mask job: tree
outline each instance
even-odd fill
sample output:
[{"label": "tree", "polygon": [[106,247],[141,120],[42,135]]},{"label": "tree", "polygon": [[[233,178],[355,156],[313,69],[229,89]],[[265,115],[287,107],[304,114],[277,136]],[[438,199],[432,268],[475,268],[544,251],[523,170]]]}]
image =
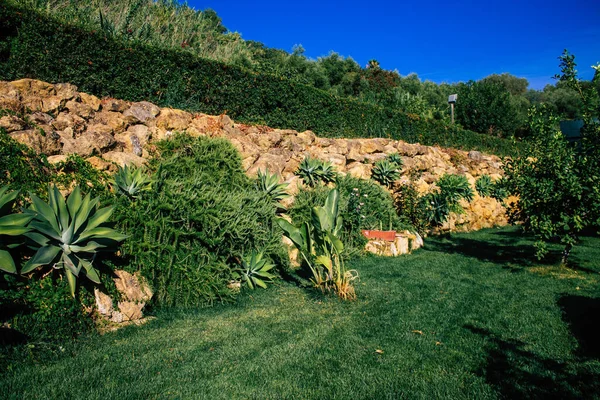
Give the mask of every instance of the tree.
[{"label": "tree", "polygon": [[470,81],[467,83],[462,83],[457,86],[458,96],[458,101],[456,109],[457,121],[461,123],[465,128],[482,133],[487,133],[499,136],[508,136],[512,135],[517,127],[517,122],[514,116],[517,112],[513,103],[511,102],[510,93],[505,87],[498,83],[486,81]]},{"label": "tree", "polygon": [[[595,87],[599,78],[597,73],[591,86],[578,80],[573,57],[566,50],[560,58],[561,75],[557,75],[557,79],[579,95],[582,104],[584,127],[582,131],[583,138],[580,146],[573,146],[568,143],[558,127],[559,118],[546,106],[532,107],[529,113],[529,126],[532,136],[526,153],[506,162],[505,169],[507,189],[513,194],[518,196],[518,201],[511,210],[511,218],[522,222],[525,230],[534,234],[538,239],[535,245],[538,258],[543,257],[547,252],[547,243],[557,239],[565,245],[561,262],[566,265],[572,247],[576,244],[579,235],[585,228],[600,227],[600,125],[597,121],[598,111],[598,94]],[[600,69],[600,65],[593,68]]]}]

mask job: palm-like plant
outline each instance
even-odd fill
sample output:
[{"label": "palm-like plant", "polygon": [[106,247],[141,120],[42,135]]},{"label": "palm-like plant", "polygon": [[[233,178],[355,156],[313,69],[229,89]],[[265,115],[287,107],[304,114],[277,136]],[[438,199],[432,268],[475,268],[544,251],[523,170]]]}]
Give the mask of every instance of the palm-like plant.
[{"label": "palm-like plant", "polygon": [[382,185],[387,187],[391,187],[396,180],[400,178],[400,173],[399,166],[394,162],[390,162],[387,158],[376,162],[373,168],[371,177],[376,181]]},{"label": "palm-like plant", "polygon": [[258,174],[257,185],[259,190],[265,193],[276,203],[291,196],[286,192],[288,185],[287,183],[279,183],[278,176],[274,174],[270,174],[266,169],[264,173],[260,170],[258,170]]},{"label": "palm-like plant", "polygon": [[323,292],[332,290],[341,298],[345,300],[355,298],[355,293],[351,282],[359,276],[354,270],[346,271],[341,254],[345,246],[339,237],[342,226],[342,219],[339,215],[339,193],[337,189],[333,189],[329,193],[324,206],[314,207],[312,211],[311,224],[305,223],[299,227],[295,226],[281,217],[276,220],[286,236],[291,240],[302,256],[305,263],[310,269],[313,276],[311,280],[316,287],[320,288]]},{"label": "palm-like plant", "polygon": [[263,258],[263,252],[258,253],[253,251],[251,254],[242,257],[241,266],[239,273],[239,275],[251,290],[258,286],[258,287],[267,288],[266,282],[272,281],[276,276],[267,271],[269,271],[274,268],[274,264]]},{"label": "palm-like plant", "polygon": [[24,234],[39,247],[34,255],[24,266],[22,273],[27,273],[39,267],[49,265],[57,269],[63,269],[69,283],[72,295],[74,295],[76,286],[76,280],[83,269],[87,278],[96,283],[101,283],[98,271],[92,264],[99,249],[108,249],[127,237],[123,234],[102,225],[106,223],[113,211],[113,207],[98,208],[98,198],[91,199],[89,194],[82,199],[80,188],[76,187],[66,200],[55,186],[49,189],[49,203],[45,203],[35,195],[31,195],[32,204],[27,213],[33,217],[29,225],[31,232]]},{"label": "palm-like plant", "polygon": [[23,235],[29,231],[27,225],[33,217],[26,214],[11,214],[12,207],[18,195],[18,191],[12,192],[8,192],[8,186],[5,186],[0,189],[0,270],[11,273],[17,273],[16,264],[9,250],[13,249],[20,245],[23,240],[19,240]]},{"label": "palm-like plant", "polygon": [[142,192],[151,190],[152,186],[152,179],[145,174],[145,168],[136,168],[125,165],[124,167],[120,167],[113,177],[111,182],[116,191],[126,196],[131,199],[137,198]]}]

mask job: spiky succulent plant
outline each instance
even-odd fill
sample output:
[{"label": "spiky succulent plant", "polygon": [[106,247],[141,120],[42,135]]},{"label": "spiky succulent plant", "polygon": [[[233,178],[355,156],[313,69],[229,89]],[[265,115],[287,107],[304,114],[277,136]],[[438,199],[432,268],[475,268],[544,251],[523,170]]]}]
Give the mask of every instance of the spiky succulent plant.
[{"label": "spiky succulent plant", "polygon": [[382,185],[387,187],[391,187],[396,180],[400,178],[400,171],[397,163],[391,162],[387,159],[382,159],[384,160],[377,161],[374,166],[371,173],[371,177],[376,181]]},{"label": "spiky succulent plant", "polygon": [[0,270],[11,273],[17,273],[17,266],[10,251],[20,245],[23,241],[23,235],[29,231],[27,225],[33,217],[27,214],[15,214],[11,213],[13,205],[18,195],[18,191],[12,192],[8,190],[8,186],[0,187]]},{"label": "spiky succulent plant", "polygon": [[111,182],[116,192],[124,195],[132,199],[137,198],[142,192],[151,190],[152,186],[152,180],[145,172],[145,168],[141,167],[136,168],[125,165],[124,167],[120,167],[113,177]]},{"label": "spiky succulent plant", "polygon": [[29,225],[31,232],[25,234],[34,244],[37,250],[33,257],[25,264],[21,273],[26,274],[39,267],[48,265],[58,269],[63,269],[70,286],[72,296],[75,292],[77,279],[83,270],[88,279],[96,283],[100,283],[99,271],[92,265],[97,253],[101,250],[110,250],[127,237],[109,227],[103,226],[109,219],[113,211],[113,207],[98,208],[98,198],[92,199],[88,193],[83,199],[80,190],[77,186],[66,200],[56,187],[50,187],[49,192],[49,202],[45,203],[35,195],[31,195],[32,205],[26,212],[33,217]]},{"label": "spiky succulent plant", "polygon": [[239,277],[241,277],[244,283],[246,283],[251,290],[257,287],[267,288],[266,283],[272,281],[276,276],[268,272],[275,267],[268,259],[263,258],[263,253],[254,251],[249,254],[242,257],[241,266],[239,272]]},{"label": "spiky succulent plant", "polygon": [[278,202],[291,196],[286,192],[288,185],[287,183],[279,183],[279,177],[275,174],[270,174],[266,169],[264,173],[260,170],[258,170],[257,175],[257,183],[258,189],[267,194],[274,202]]}]

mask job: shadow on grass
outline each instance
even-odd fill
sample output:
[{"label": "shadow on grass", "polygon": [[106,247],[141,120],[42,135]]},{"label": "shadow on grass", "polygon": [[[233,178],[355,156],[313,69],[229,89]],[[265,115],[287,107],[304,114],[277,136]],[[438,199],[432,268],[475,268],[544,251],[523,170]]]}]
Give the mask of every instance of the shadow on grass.
[{"label": "shadow on grass", "polygon": [[600,391],[600,373],[586,368],[576,362],[563,362],[548,358],[545,358],[525,349],[527,344],[517,340],[500,338],[488,330],[470,325],[464,327],[474,333],[485,337],[488,341],[486,362],[476,373],[485,378],[487,382],[498,390],[503,398],[516,399],[572,399],[595,398]]},{"label": "shadow on grass", "polygon": [[[562,253],[558,250],[552,250],[544,260],[540,261],[535,257],[535,252],[532,243],[528,242],[522,233],[515,231],[500,231],[487,233],[482,239],[475,239],[462,236],[448,234],[429,238],[425,250],[454,254],[460,254],[465,256],[472,257],[485,262],[490,262],[503,265],[515,272],[519,272],[521,268],[538,265],[542,262],[545,264],[556,264],[560,263]],[[572,269],[581,269],[575,264]]]},{"label": "shadow on grass", "polygon": [[576,354],[583,358],[600,359],[600,344],[597,333],[597,320],[600,313],[600,298],[594,298],[572,295],[563,295],[557,302],[563,313],[562,317],[565,323],[569,325],[572,335],[577,339],[579,346]]}]

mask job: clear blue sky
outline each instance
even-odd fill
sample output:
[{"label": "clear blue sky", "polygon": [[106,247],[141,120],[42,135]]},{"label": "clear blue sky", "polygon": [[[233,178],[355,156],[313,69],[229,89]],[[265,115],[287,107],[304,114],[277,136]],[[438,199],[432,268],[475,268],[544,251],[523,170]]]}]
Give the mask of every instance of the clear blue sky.
[{"label": "clear blue sky", "polygon": [[581,78],[591,79],[594,73],[590,66],[600,61],[600,0],[540,1],[455,1],[423,0],[411,2],[395,1],[284,1],[255,0],[251,1],[189,0],[188,5],[198,10],[214,9],[230,31],[239,32],[244,39],[263,42],[266,46],[290,51],[298,43],[305,48],[307,56],[314,59],[334,51],[344,56],[350,56],[363,67],[371,59],[377,59],[383,68],[397,71],[403,76],[415,71],[421,78],[439,82],[454,82],[480,79],[490,74],[506,72],[529,79],[530,88],[540,89],[553,81],[550,77],[559,72],[557,58],[566,47],[575,56]]}]

